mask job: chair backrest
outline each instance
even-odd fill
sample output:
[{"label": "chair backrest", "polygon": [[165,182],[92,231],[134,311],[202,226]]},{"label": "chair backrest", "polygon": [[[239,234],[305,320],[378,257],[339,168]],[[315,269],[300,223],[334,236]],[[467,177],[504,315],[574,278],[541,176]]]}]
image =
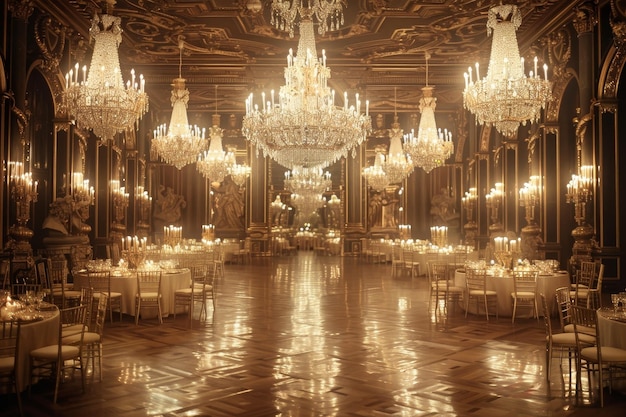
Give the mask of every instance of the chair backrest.
[{"label": "chair backrest", "polygon": [[99,334],[102,338],[104,329],[104,325],[107,315],[107,311],[109,299],[108,294],[102,293],[101,292],[98,302],[95,321],[93,331]]},{"label": "chair backrest", "polygon": [[577,272],[576,281],[577,284],[590,288],[595,288],[597,277],[596,262],[590,261],[584,261],[580,263],[580,267]]},{"label": "chair backrest", "polygon": [[[590,346],[590,341],[599,341],[597,319],[597,312],[596,310],[574,305],[571,305],[571,312],[572,322],[574,326],[574,330],[577,349],[580,352],[582,348]],[[599,361],[601,362],[601,353],[599,348],[597,351]],[[598,346],[596,342],[596,347]]]},{"label": "chair backrest", "polygon": [[88,274],[89,286],[93,291],[95,293],[102,292],[110,295],[110,271],[89,271]]},{"label": "chair backrest", "polygon": [[482,291],[484,294],[486,291],[486,269],[466,268],[466,286],[468,291]]},{"label": "chair backrest", "polygon": [[514,284],[514,291],[516,295],[520,293],[536,293],[537,271],[521,270],[516,270],[513,272]]},{"label": "chair backrest", "polygon": [[449,268],[447,263],[439,262],[432,262],[428,264],[428,274],[429,280],[434,289],[441,290],[447,290],[449,286]]},{"label": "chair backrest", "polygon": [[543,315],[546,334],[546,336],[551,338],[552,336],[552,325],[551,321],[550,310],[546,297],[542,292],[540,295]]},{"label": "chair backrest", "polygon": [[570,287],[561,287],[556,289],[555,294],[556,301],[558,309],[561,328],[561,331],[565,331],[565,326],[571,324],[571,311],[570,309],[572,304],[570,296]]},{"label": "chair backrest", "polygon": [[[20,352],[19,349],[21,321],[17,320],[13,321],[0,321],[0,358],[6,360],[6,358],[13,358],[13,368],[19,361],[18,356]],[[0,375],[3,375],[2,379],[13,371],[11,368],[10,372],[4,373],[0,371]]]},{"label": "chair backrest", "polygon": [[88,328],[91,329],[92,327],[92,317],[94,297],[94,293],[92,287],[82,287],[81,290],[80,305],[85,305],[87,308],[86,313],[86,317],[85,321]]},{"label": "chair backrest", "polygon": [[148,294],[157,294],[160,298],[161,292],[161,281],[162,275],[161,271],[137,271],[137,278],[138,296],[140,297],[144,296]]},{"label": "chair backrest", "polygon": [[49,272],[51,267],[51,260],[48,258],[40,258],[35,263],[35,270],[37,281],[41,286],[43,290],[47,290],[51,289],[51,284],[49,276]]},{"label": "chair backrest", "polygon": [[87,305],[80,305],[58,310],[60,314],[59,337],[59,357],[61,354],[61,345],[65,343],[76,345],[82,350],[82,345],[84,333],[86,328],[87,312]]},{"label": "chair backrest", "polygon": [[10,288],[10,276],[11,264],[9,259],[4,259],[0,260],[0,278],[2,281],[2,289],[7,290],[11,289]]}]

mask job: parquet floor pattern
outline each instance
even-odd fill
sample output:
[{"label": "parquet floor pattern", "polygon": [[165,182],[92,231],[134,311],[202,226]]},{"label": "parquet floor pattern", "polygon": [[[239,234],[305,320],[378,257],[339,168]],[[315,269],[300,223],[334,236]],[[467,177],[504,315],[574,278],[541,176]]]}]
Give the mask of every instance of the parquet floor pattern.
[{"label": "parquet floor pattern", "polygon": [[[369,264],[354,258],[316,256],[311,252],[301,252],[296,256],[276,258],[254,258],[251,264],[226,266],[226,276],[217,282],[217,306],[206,322],[196,321],[190,330],[186,314],[166,318],[162,326],[154,319],[141,319],[137,327],[130,316],[106,325],[103,382],[88,378],[86,394],[81,393],[79,378],[63,383],[58,404],[52,404],[52,386],[44,381],[35,386],[31,396],[23,394],[26,416],[96,417],[101,416],[208,416],[215,417],[238,416],[254,417],[277,416],[303,417],[314,416],[403,416],[623,416],[626,409],[625,397],[616,392],[607,395],[605,409],[574,400],[574,386],[569,387],[567,364],[554,359],[551,384],[545,379],[544,328],[536,319],[517,319],[513,325],[508,318],[486,321],[483,315],[465,318],[462,309],[437,310],[428,303],[428,287],[425,277],[391,276],[391,265]],[[0,416],[16,415],[15,396],[3,395]]]}]

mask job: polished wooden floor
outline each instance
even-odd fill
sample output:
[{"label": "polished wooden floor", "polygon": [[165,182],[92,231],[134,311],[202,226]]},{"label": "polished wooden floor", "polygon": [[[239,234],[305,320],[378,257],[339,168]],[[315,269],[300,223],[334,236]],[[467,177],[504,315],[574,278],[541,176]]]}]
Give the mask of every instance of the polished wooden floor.
[{"label": "polished wooden floor", "polygon": [[[429,306],[425,277],[391,276],[391,265],[369,264],[354,258],[316,256],[311,252],[301,252],[296,256],[277,258],[254,258],[251,265],[227,265],[225,277],[217,283],[217,308],[206,322],[195,321],[190,331],[186,315],[167,318],[162,326],[152,319],[141,320],[137,327],[130,316],[106,325],[103,382],[89,379],[85,395],[81,393],[79,379],[64,382],[58,404],[51,404],[52,387],[44,381],[36,385],[30,397],[23,393],[25,415],[77,417],[92,416],[251,416],[575,416],[623,416],[626,409],[626,397],[618,393],[607,394],[605,409],[576,400],[568,381],[568,368],[554,360],[551,383],[546,383],[544,361],[544,326],[535,319],[517,319],[513,325],[507,317],[487,322],[484,316],[464,316],[461,309],[437,314]],[[16,415],[15,397],[1,396],[0,416]]]}]

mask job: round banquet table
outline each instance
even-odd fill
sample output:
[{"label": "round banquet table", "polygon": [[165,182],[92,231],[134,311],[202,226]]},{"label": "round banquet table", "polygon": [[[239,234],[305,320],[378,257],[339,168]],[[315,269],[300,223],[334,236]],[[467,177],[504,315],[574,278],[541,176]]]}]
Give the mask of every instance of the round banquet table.
[{"label": "round banquet table", "polygon": [[601,345],[604,346],[609,346],[624,349],[626,349],[626,311],[619,311],[615,313],[612,308],[598,309],[598,323]]},{"label": "round banquet table", "polygon": [[[495,276],[488,274],[486,281],[487,289],[496,291],[497,295],[498,313],[499,316],[511,317],[512,313],[513,303],[511,295],[513,291],[513,275]],[[537,295],[543,293],[546,297],[551,313],[556,313],[555,298],[556,289],[560,287],[568,287],[570,284],[569,274],[565,271],[558,271],[551,274],[540,273],[537,278]],[[464,270],[459,269],[455,271],[455,285],[465,289],[466,287]],[[476,304],[471,302],[468,312],[474,314],[484,314],[484,309],[480,312],[476,310]],[[537,304],[541,310],[541,302],[538,297]],[[482,309],[482,303],[478,306]],[[461,307],[465,308],[465,304]]]},{"label": "round banquet table", "polygon": [[60,314],[57,308],[40,312],[44,319],[26,323],[21,326],[20,334],[19,359],[16,365],[16,373],[19,377],[18,382],[20,391],[26,390],[30,382],[30,352],[41,347],[55,344],[58,342]]},{"label": "round banquet table", "polygon": [[[176,290],[189,287],[191,280],[191,272],[187,267],[182,269],[162,270],[161,290],[162,294],[162,315],[167,316],[174,313],[174,299]],[[137,292],[137,281],[136,274],[131,271],[124,273],[111,272],[111,292],[117,292],[122,294],[122,313],[135,316],[135,296]],[[85,270],[74,274],[74,288],[79,289],[88,286],[88,274]],[[142,312],[142,317],[144,317],[145,312]]]}]

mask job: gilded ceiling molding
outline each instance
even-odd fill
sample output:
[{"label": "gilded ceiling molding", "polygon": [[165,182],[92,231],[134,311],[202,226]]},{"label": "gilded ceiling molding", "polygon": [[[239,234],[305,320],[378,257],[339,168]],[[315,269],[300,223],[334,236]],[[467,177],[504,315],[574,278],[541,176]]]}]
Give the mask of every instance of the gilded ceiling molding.
[{"label": "gilded ceiling molding", "polygon": [[579,35],[592,32],[594,26],[598,23],[595,14],[595,8],[593,2],[587,1],[576,8],[575,17],[572,22],[574,27]]},{"label": "gilded ceiling molding", "polygon": [[66,28],[57,22],[52,23],[52,18],[48,16],[42,15],[37,18],[34,27],[34,35],[35,41],[43,57],[41,68],[48,73],[54,73],[59,71],[59,64],[64,55],[66,42]]},{"label": "gilded ceiling molding", "polygon": [[14,18],[26,21],[30,16],[33,12],[34,9],[32,0],[9,0],[8,4],[8,8]]},{"label": "gilded ceiling molding", "polygon": [[626,6],[622,5],[623,2],[619,2],[611,0],[611,18],[610,22],[613,33],[614,42],[614,46],[607,54],[608,67],[600,74],[601,97],[597,103],[602,111],[616,112],[616,101],[620,75],[626,63]]}]

